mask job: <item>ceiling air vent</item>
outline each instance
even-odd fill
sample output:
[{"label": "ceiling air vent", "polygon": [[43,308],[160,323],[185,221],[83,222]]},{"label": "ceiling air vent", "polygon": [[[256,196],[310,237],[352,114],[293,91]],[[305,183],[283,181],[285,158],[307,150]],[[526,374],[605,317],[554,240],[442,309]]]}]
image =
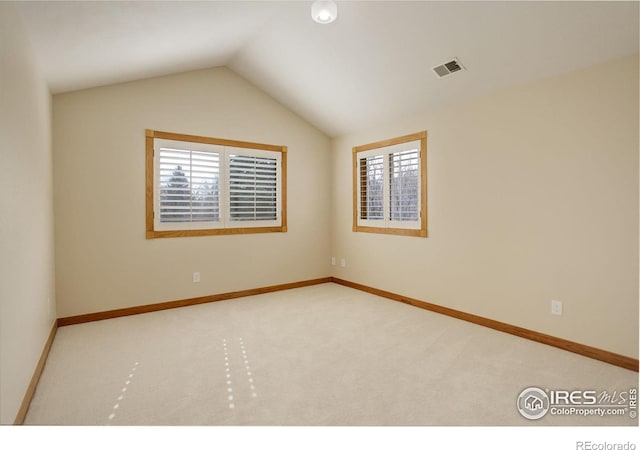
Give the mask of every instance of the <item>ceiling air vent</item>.
[{"label": "ceiling air vent", "polygon": [[441,78],[462,70],[464,70],[464,68],[456,58],[452,59],[452,60],[432,68],[433,70],[439,78]]}]

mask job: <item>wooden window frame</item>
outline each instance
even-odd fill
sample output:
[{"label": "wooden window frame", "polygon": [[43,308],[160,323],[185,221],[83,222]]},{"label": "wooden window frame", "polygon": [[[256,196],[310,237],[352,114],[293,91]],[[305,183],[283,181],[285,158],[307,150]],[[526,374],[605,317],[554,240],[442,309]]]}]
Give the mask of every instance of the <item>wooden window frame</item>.
[{"label": "wooden window frame", "polygon": [[[145,160],[146,184],[145,200],[146,204],[146,239],[201,236],[249,234],[279,232],[287,232],[287,147],[274,145],[233,140],[174,133],[145,129],[146,156]],[[280,226],[256,227],[212,228],[167,230],[156,230],[154,220],[155,191],[154,142],[155,138],[242,148],[256,150],[263,150],[281,153],[280,203],[281,209],[280,215],[281,219]]]},{"label": "wooden window frame", "polygon": [[[361,232],[396,235],[422,237],[428,237],[427,226],[427,160],[426,155],[427,147],[426,142],[427,134],[426,130],[416,133],[372,143],[353,147],[352,151],[353,157],[353,232]],[[419,178],[420,184],[419,188],[420,192],[420,228],[411,229],[388,227],[376,227],[359,225],[358,216],[358,192],[360,180],[359,173],[359,153],[375,149],[378,149],[413,141],[420,141],[420,173]],[[384,213],[386,218],[388,213],[385,209]]]}]

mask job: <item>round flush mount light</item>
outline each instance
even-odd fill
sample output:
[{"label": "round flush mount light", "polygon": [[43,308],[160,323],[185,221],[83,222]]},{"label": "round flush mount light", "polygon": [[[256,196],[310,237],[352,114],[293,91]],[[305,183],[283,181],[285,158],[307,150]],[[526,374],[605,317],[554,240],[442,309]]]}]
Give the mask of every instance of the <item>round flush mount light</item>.
[{"label": "round flush mount light", "polygon": [[330,23],[334,21],[337,17],[337,6],[335,2],[331,0],[316,0],[312,5],[311,9],[311,13],[313,20],[319,23],[324,24]]}]

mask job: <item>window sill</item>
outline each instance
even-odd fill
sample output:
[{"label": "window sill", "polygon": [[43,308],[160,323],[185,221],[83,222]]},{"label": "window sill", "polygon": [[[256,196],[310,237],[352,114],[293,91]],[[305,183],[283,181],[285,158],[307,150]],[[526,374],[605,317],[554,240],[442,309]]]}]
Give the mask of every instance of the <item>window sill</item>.
[{"label": "window sill", "polygon": [[427,230],[425,229],[414,229],[392,228],[373,227],[359,226],[354,226],[353,229],[354,232],[363,232],[379,234],[385,234],[406,236],[421,237],[428,237]]},{"label": "window sill", "polygon": [[221,235],[257,234],[260,233],[287,232],[287,226],[277,226],[275,227],[262,227],[240,228],[205,229],[185,230],[178,230],[156,231],[152,230],[146,232],[146,239],[167,238],[204,236]]}]

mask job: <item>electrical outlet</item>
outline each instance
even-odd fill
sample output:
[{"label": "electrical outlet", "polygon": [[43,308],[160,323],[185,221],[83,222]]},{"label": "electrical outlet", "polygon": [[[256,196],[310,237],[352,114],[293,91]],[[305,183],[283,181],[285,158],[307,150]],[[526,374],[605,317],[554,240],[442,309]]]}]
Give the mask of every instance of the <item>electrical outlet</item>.
[{"label": "electrical outlet", "polygon": [[341,259],[340,263],[341,267],[346,267],[346,260],[345,258],[341,258]]},{"label": "electrical outlet", "polygon": [[200,272],[195,272],[193,273],[193,277],[192,279],[194,283],[199,283],[200,281]]},{"label": "electrical outlet", "polygon": [[562,302],[557,300],[552,300],[551,303],[551,314],[554,315],[561,316],[563,311],[563,309]]},{"label": "electrical outlet", "polygon": [[337,257],[333,256],[331,258],[331,265],[334,266],[336,265],[336,258]]}]

